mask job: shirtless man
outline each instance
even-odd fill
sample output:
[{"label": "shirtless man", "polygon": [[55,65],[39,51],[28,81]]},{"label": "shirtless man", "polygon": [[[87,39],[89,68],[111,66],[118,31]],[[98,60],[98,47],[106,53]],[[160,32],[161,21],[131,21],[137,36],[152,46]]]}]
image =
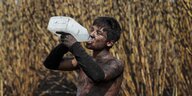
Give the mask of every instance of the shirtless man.
[{"label": "shirtless man", "polygon": [[[117,96],[119,93],[123,77],[123,72],[124,66],[122,62],[111,55],[109,50],[118,39],[120,38],[121,30],[119,23],[113,18],[111,17],[98,17],[98,18],[94,20],[93,24],[91,27],[91,34],[90,32],[91,41],[87,42],[86,44],[86,48],[93,50],[93,56],[88,55],[82,46],[76,40],[72,35],[68,34],[63,34],[61,35],[61,39],[62,43],[52,50],[51,52],[44,62],[44,66],[49,69],[58,70],[62,70],[67,71],[76,70],[78,74],[77,96]],[[64,57],[63,59],[63,55],[68,52],[69,50],[74,56],[74,58],[70,58]]]}]

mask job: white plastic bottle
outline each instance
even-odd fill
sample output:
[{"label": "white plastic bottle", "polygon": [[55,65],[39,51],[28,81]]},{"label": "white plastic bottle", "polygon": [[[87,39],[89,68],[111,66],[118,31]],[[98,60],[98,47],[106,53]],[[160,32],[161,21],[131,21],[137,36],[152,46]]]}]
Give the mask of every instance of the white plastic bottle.
[{"label": "white plastic bottle", "polygon": [[70,17],[58,16],[53,16],[55,17],[51,17],[48,24],[48,30],[59,36],[61,35],[56,33],[57,31],[60,32],[64,32],[69,33],[75,37],[78,42],[85,42],[90,40],[90,37],[88,32],[87,29],[80,25],[80,24]]}]

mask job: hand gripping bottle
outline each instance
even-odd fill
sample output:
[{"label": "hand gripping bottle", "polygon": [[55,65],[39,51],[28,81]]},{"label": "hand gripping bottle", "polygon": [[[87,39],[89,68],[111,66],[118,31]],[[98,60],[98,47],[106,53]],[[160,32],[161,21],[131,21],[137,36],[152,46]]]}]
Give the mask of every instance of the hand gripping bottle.
[{"label": "hand gripping bottle", "polygon": [[48,30],[57,35],[60,36],[60,34],[55,33],[58,32],[65,32],[70,34],[74,36],[78,42],[85,42],[90,40],[90,38],[88,37],[90,37],[86,28],[85,28],[73,19],[69,17],[59,16],[53,16],[55,17],[51,17],[48,24]]}]

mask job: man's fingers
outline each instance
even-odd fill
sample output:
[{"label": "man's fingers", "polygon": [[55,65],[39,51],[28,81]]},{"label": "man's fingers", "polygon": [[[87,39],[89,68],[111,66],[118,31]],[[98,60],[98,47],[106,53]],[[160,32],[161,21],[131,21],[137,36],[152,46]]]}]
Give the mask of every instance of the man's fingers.
[{"label": "man's fingers", "polygon": [[63,39],[69,38],[71,35],[67,34],[69,35],[61,35],[60,38]]},{"label": "man's fingers", "polygon": [[[65,44],[69,43],[75,40],[74,38],[71,34],[63,32],[58,31],[58,32],[55,33],[60,34],[61,34],[60,38],[61,42],[65,43],[63,42],[67,43]],[[74,40],[73,40],[73,39],[74,39]]]},{"label": "man's fingers", "polygon": [[64,32],[57,31],[56,33],[59,34],[63,34]]},{"label": "man's fingers", "polygon": [[64,35],[68,35],[70,34],[65,32],[59,31],[55,32],[58,34]]},{"label": "man's fingers", "polygon": [[62,35],[59,37],[64,38],[66,37],[66,35]]},{"label": "man's fingers", "polygon": [[60,39],[61,39],[62,42],[68,42],[69,40],[69,36],[71,35],[61,35]]}]

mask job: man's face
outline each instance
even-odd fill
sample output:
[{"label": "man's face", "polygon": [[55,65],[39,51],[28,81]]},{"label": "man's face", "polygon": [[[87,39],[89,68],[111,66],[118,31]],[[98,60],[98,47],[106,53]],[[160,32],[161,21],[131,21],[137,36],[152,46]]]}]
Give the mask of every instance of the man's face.
[{"label": "man's face", "polygon": [[94,25],[90,28],[90,34],[91,40],[90,41],[86,43],[86,47],[89,49],[96,50],[101,50],[105,48],[106,48],[107,44],[107,32],[105,32],[104,33],[103,28],[100,28]]}]

